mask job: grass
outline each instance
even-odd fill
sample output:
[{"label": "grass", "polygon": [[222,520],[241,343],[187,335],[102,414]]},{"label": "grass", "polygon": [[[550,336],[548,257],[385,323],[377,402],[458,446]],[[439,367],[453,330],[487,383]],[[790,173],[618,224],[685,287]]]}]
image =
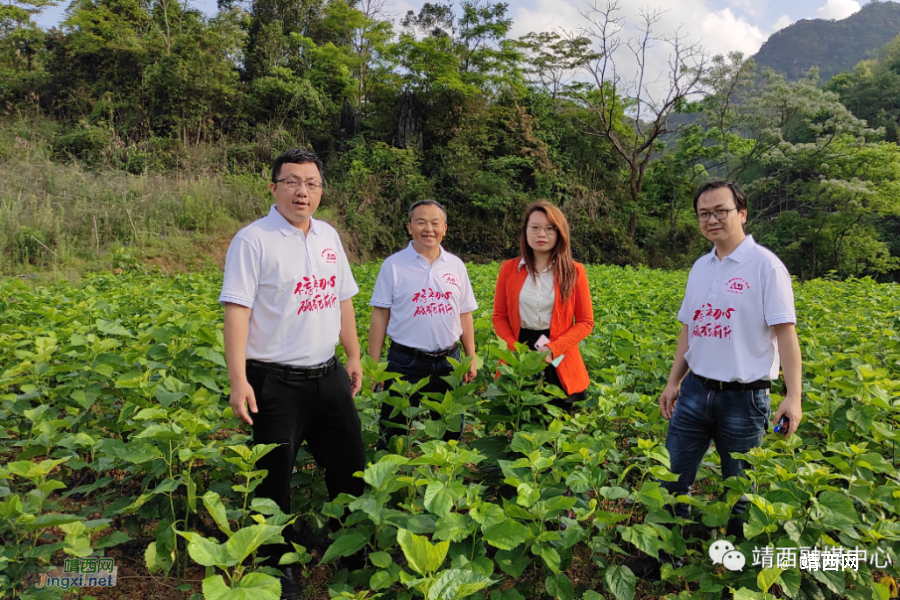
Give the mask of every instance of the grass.
[{"label": "grass", "polygon": [[[117,267],[122,260],[160,266],[165,270],[195,270],[213,262],[222,266],[228,242],[237,230],[245,224],[266,214],[272,204],[267,173],[228,174],[216,170],[130,173],[110,167],[86,168],[76,161],[61,163],[53,159],[51,123],[43,127],[30,123],[0,125],[0,216],[0,275],[41,279],[77,279],[82,273]],[[316,216],[334,222],[337,212],[324,205]]]}]

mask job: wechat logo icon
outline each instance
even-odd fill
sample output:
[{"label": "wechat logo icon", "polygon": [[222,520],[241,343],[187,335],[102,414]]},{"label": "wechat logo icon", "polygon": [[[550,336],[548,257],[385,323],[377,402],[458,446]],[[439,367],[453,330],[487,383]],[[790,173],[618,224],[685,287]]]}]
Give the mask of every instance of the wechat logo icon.
[{"label": "wechat logo icon", "polygon": [[732,543],[725,540],[719,540],[710,545],[709,550],[709,555],[714,564],[722,564],[727,569],[731,571],[741,571],[746,563],[745,557],[740,551],[735,549]]}]

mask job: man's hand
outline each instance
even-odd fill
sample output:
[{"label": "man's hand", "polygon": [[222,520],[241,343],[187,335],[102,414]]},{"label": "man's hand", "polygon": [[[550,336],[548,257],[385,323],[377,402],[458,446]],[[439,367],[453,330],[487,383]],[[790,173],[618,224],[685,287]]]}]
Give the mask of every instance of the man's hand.
[{"label": "man's hand", "polygon": [[231,391],[229,403],[235,416],[244,422],[252,426],[253,422],[247,409],[249,405],[249,412],[257,413],[258,411],[254,392],[248,381],[245,379],[233,383]]},{"label": "man's hand", "polygon": [[362,384],[362,370],[360,358],[352,359],[348,359],[345,368],[351,380],[351,395],[354,396],[360,391]]},{"label": "man's hand", "polygon": [[463,376],[463,383],[468,383],[473,382],[477,375],[476,357],[472,355],[471,359],[471,363],[469,371]]},{"label": "man's hand", "polygon": [[659,398],[659,404],[662,415],[666,420],[670,420],[680,393],[680,386],[668,384]]},{"label": "man's hand", "polygon": [[788,420],[788,426],[785,432],[785,438],[789,437],[798,429],[802,416],[801,399],[799,395],[788,394],[781,402],[774,416],[774,423],[778,423],[782,416],[786,416]]}]

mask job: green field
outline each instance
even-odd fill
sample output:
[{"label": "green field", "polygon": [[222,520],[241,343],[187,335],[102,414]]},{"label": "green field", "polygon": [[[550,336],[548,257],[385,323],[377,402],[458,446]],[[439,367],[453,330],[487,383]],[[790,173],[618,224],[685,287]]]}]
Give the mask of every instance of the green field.
[{"label": "green field", "polygon": [[[112,555],[136,559],[135,570],[165,590],[154,598],[278,599],[278,581],[253,565],[254,550],[294,520],[309,541],[286,559],[301,565],[309,597],[483,599],[722,598],[734,589],[734,598],[890,598],[900,544],[900,492],[895,449],[900,377],[900,288],[866,280],[812,281],[795,287],[804,369],[804,422],[790,441],[770,433],[748,459],[755,465],[743,572],[730,572],[708,559],[708,544],[722,537],[730,508],[749,483],[718,478],[718,455],[707,455],[691,500],[698,526],[683,528],[684,537],[665,528],[672,499],[657,482],[667,477],[666,426],[655,403],[668,375],[679,325],[676,320],[686,273],[589,266],[596,327],[581,349],[591,375],[590,398],[582,412],[571,418],[544,403],[553,391],[534,388],[539,356],[513,354],[498,346],[489,321],[497,264],[469,267],[479,306],[476,317],[480,378],[432,406],[445,417],[431,422],[425,409],[403,447],[368,454],[365,495],[327,503],[323,479],[303,452],[298,460],[292,516],[281,515],[271,503],[254,501],[251,492],[260,479],[247,433],[228,410],[218,273],[166,276],[130,267],[118,274],[96,274],[77,286],[31,287],[12,279],[0,284],[0,598],[59,597],[63,592],[32,587],[38,573],[62,566],[65,558]],[[881,553],[857,569],[808,571],[752,566],[754,546],[781,548],[840,546]],[[620,563],[638,550],[655,555],[660,549],[685,558],[682,569],[663,569],[663,583],[639,582]],[[356,301],[362,344],[370,317],[367,303],[379,266],[372,264],[353,268],[362,290]],[[358,399],[366,442],[374,447],[377,410],[386,397],[365,387]],[[464,412],[470,427],[460,446],[434,440]],[[340,569],[337,559],[368,546],[370,569],[349,573]],[[342,529],[329,535],[324,525],[331,516],[341,519]],[[384,378],[375,365],[366,364],[367,377]],[[69,593],[72,598],[98,594],[93,588]],[[492,377],[501,357],[507,361],[498,380]]]}]

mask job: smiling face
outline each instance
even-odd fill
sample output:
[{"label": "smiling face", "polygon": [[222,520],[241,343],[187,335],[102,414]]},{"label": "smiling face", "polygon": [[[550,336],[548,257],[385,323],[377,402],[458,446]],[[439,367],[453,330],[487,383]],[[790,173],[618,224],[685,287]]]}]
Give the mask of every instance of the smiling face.
[{"label": "smiling face", "polygon": [[[701,233],[709,240],[715,244],[739,242],[744,236],[743,225],[746,221],[747,215],[747,210],[737,210],[736,204],[732,191],[725,186],[707,191],[700,196],[697,202],[697,214],[712,213],[707,223],[700,222]],[[729,210],[726,216],[720,220],[713,213],[718,210]]]},{"label": "smiling face", "polygon": [[552,251],[556,245],[558,237],[558,233],[555,227],[544,212],[540,210],[534,210],[529,216],[526,226],[526,239],[530,248],[537,253],[548,253]]},{"label": "smiling face", "polygon": [[414,246],[420,253],[429,251],[438,248],[447,231],[447,225],[444,212],[440,207],[433,205],[422,205],[414,208],[410,222],[407,226],[408,231],[412,237]]},{"label": "smiling face", "polygon": [[304,229],[308,227],[309,219],[318,207],[321,200],[322,188],[315,190],[306,185],[301,185],[295,189],[291,189],[287,183],[293,181],[315,182],[323,183],[317,166],[313,163],[296,164],[292,163],[286,163],[281,166],[277,179],[282,180],[277,183],[270,183],[270,189],[275,199],[277,209],[282,216],[295,227]]}]

